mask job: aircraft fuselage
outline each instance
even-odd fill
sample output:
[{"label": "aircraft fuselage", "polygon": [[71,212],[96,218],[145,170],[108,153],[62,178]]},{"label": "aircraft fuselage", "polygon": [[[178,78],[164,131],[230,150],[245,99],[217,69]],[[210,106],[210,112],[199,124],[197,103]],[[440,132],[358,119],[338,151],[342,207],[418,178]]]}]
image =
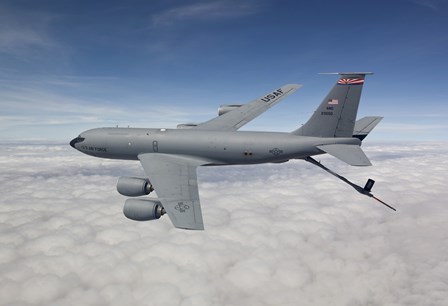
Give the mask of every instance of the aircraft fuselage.
[{"label": "aircraft fuselage", "polygon": [[99,128],[82,132],[79,137],[72,140],[71,145],[76,149],[86,154],[97,157],[115,159],[138,160],[138,154],[147,153],[172,154],[199,157],[209,160],[211,165],[248,164],[253,164],[271,162],[282,162],[292,159],[299,159],[318,154],[324,154],[316,146],[326,144],[361,144],[360,140],[356,138],[328,138],[299,136],[288,133],[276,132],[228,131],[214,131],[190,129],[157,129],[135,128]]}]

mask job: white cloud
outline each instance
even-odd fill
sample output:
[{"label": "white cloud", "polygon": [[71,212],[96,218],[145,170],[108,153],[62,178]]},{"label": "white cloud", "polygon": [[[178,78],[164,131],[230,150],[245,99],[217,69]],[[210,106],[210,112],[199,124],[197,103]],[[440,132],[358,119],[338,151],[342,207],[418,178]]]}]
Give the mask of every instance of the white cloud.
[{"label": "white cloud", "polygon": [[326,156],[321,157],[322,162],[361,185],[369,176],[377,180],[373,193],[397,207],[398,211],[394,212],[361,195],[323,171],[303,161],[295,161],[287,164],[206,168],[199,169],[199,181],[206,232],[194,232],[174,229],[166,216],[157,221],[140,223],[128,220],[121,214],[125,198],[115,192],[116,177],[123,175],[144,175],[139,163],[98,159],[84,156],[67,146],[23,145],[0,145],[0,304],[59,305],[378,305],[446,305],[448,266],[448,233],[446,200],[447,196],[448,145],[444,143],[412,143],[391,145],[377,144],[364,146],[375,166],[366,168],[353,168]]},{"label": "white cloud", "polygon": [[443,5],[443,1],[445,0],[412,0],[412,2],[418,5],[423,7],[428,8],[434,11],[438,11],[441,5]]},{"label": "white cloud", "polygon": [[222,0],[223,1],[201,2],[195,3],[170,9],[152,16],[152,23],[156,26],[163,26],[175,24],[182,21],[203,20],[212,20],[228,18],[241,17],[255,13],[258,9],[259,3],[249,0],[244,1]]},{"label": "white cloud", "polygon": [[49,34],[49,24],[57,17],[50,14],[41,12],[24,12],[13,9],[5,5],[0,5],[0,53],[4,53],[13,55],[34,52],[36,48],[41,48],[45,49],[57,47],[56,43]]},{"label": "white cloud", "polygon": [[[110,96],[104,99],[97,96],[93,89],[100,91],[108,92],[121,80],[114,80],[109,78],[69,77],[59,77],[35,78],[31,77],[24,80],[2,79],[0,86],[0,107],[2,111],[0,118],[0,139],[46,138],[51,139],[62,139],[68,135],[74,135],[86,129],[100,126],[131,125],[135,127],[175,127],[178,123],[191,122],[191,105],[169,107],[161,103],[158,96],[136,96],[131,93],[123,98]],[[203,110],[194,110],[194,115],[199,116],[205,114]]]}]

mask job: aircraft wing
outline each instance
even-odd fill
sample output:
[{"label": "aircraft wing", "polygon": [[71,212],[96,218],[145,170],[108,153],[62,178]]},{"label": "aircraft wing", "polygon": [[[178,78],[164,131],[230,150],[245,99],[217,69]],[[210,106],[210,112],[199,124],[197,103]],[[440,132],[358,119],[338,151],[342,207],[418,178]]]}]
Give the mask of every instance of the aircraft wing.
[{"label": "aircraft wing", "polygon": [[171,221],[175,227],[184,229],[203,230],[204,228],[199,198],[197,180],[196,168],[201,165],[207,164],[208,161],[197,158],[166,154],[150,153],[137,155],[143,167],[145,172],[154,188],[160,201],[165,209]]},{"label": "aircraft wing", "polygon": [[229,130],[227,131],[237,130],[264,112],[287,96],[294,92],[303,85],[289,84],[281,87],[249,103],[245,104],[238,108],[203,123],[201,123],[194,127],[195,129],[218,130]]}]

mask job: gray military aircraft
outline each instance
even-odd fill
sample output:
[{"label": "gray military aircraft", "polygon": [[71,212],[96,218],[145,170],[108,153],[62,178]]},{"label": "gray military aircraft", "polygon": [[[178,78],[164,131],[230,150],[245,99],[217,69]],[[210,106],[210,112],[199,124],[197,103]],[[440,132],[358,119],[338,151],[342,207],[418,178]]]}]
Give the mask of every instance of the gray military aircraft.
[{"label": "gray military aircraft", "polygon": [[242,131],[237,130],[302,86],[295,84],[285,85],[249,103],[241,105],[221,105],[217,117],[203,123],[195,124],[179,124],[176,129],[116,128],[99,128],[85,131],[69,143],[72,147],[88,155],[103,158],[131,160],[139,160],[148,178],[128,177],[119,177],[116,190],[121,194],[130,197],[144,196],[155,190],[158,198],[131,198],[126,200],[123,211],[125,216],[133,220],[144,221],[157,219],[166,213],[175,227],[185,229],[203,230],[204,227],[198,191],[196,168],[200,166],[235,165],[287,162],[292,159],[303,159],[327,171],[353,187],[360,193],[374,198],[390,208],[396,210],[373,196],[371,192],[374,181],[369,179],[364,187],[359,186],[332,171],[310,156],[327,153],[352,166],[370,166],[371,163],[360,147],[362,141],[379,122],[383,117],[365,117],[355,122],[362,89],[366,75],[373,74],[366,72],[352,72],[348,73],[338,73],[339,79],[307,122],[299,128],[289,133]]}]

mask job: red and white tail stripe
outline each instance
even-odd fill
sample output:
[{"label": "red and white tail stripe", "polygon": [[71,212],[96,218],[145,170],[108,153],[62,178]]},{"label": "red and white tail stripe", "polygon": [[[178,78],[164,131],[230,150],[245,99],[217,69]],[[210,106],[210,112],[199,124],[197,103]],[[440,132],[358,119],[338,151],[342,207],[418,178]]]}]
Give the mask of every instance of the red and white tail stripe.
[{"label": "red and white tail stripe", "polygon": [[358,78],[342,78],[338,80],[337,84],[342,85],[355,85],[362,84],[364,83],[364,79]]}]

